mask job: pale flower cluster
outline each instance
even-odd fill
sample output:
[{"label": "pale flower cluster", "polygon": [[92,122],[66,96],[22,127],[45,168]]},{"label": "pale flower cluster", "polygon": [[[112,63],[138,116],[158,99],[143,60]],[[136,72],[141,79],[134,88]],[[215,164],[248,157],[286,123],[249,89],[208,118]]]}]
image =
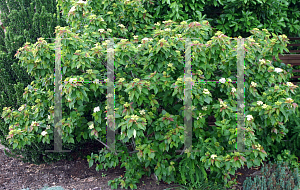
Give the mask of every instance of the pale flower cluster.
[{"label": "pale flower cluster", "polygon": [[205,94],[209,94],[211,93],[207,90],[209,89],[204,89],[203,92]]},{"label": "pale flower cluster", "polygon": [[100,111],[99,105],[98,107],[96,107],[94,108],[94,112],[96,112]]},{"label": "pale flower cluster", "polygon": [[225,78],[221,78],[219,81],[219,82],[224,83],[226,82],[226,79]]},{"label": "pale flower cluster", "polygon": [[252,115],[248,115],[246,116],[248,121],[252,120],[253,118],[253,116]]},{"label": "pale flower cluster", "polygon": [[124,28],[126,27],[122,24],[117,25],[122,28]]},{"label": "pale flower cluster", "polygon": [[262,105],[264,103],[261,101],[257,101],[257,105]]},{"label": "pale flower cluster", "polygon": [[24,109],[26,105],[27,104],[23,105],[17,110],[21,112],[23,109],[24,111]]},{"label": "pale flower cluster", "polygon": [[138,78],[133,79],[134,82],[139,82],[141,80]]},{"label": "pale flower cluster", "polygon": [[39,123],[35,121],[33,121],[31,125],[32,126],[39,126]]},{"label": "pale flower cluster", "polygon": [[76,4],[86,4],[88,2],[80,0],[76,2],[78,3]]},{"label": "pale flower cluster", "polygon": [[127,107],[129,107],[131,105],[127,102],[125,102],[124,106]]},{"label": "pale flower cluster", "polygon": [[213,159],[218,156],[214,154],[210,156],[212,157],[211,158]]},{"label": "pale flower cluster", "polygon": [[118,82],[122,82],[121,83],[126,80],[125,79],[125,78],[120,78]]},{"label": "pale flower cluster", "polygon": [[93,129],[94,128],[94,124],[92,123],[93,124],[89,125],[89,129]]},{"label": "pale flower cluster", "polygon": [[287,86],[294,86],[294,84],[290,82],[287,82]]},{"label": "pale flower cluster", "polygon": [[131,118],[131,120],[136,121],[139,119],[139,116],[135,115],[132,115]]},{"label": "pale flower cluster", "polygon": [[265,64],[266,63],[265,59],[261,59],[259,60],[260,64]]},{"label": "pale flower cluster", "polygon": [[160,26],[160,23],[158,22],[155,24],[153,25]]},{"label": "pale flower cluster", "polygon": [[77,78],[70,78],[69,82],[73,83],[72,82],[74,81],[75,83],[77,80]]},{"label": "pale flower cluster", "polygon": [[100,80],[98,79],[96,79],[93,83],[99,84]]},{"label": "pale flower cluster", "polygon": [[259,144],[254,146],[256,147],[254,148],[257,148],[259,151],[262,150],[262,146]]},{"label": "pale flower cluster", "polygon": [[145,113],[145,110],[141,110],[138,112],[142,115],[146,114]]},{"label": "pale flower cluster", "polygon": [[106,30],[103,29],[98,29],[99,32],[102,33]]},{"label": "pale flower cluster", "polygon": [[257,85],[258,84],[252,81],[251,84],[251,86],[256,87]]},{"label": "pale flower cluster", "polygon": [[199,112],[199,117],[197,117],[197,119],[198,121],[200,117],[201,118],[205,115],[203,115],[200,113]]},{"label": "pale flower cluster", "polygon": [[43,136],[44,136],[48,133],[45,131],[44,131],[40,134]]},{"label": "pale flower cluster", "polygon": [[74,5],[69,11],[68,15],[72,14],[76,11],[76,7]]},{"label": "pale flower cluster", "polygon": [[275,70],[274,71],[278,73],[284,71],[280,68],[275,68]]},{"label": "pale flower cluster", "polygon": [[147,38],[143,38],[142,41],[142,42],[146,42],[150,39],[146,37]]},{"label": "pale flower cluster", "polygon": [[220,101],[220,105],[221,103],[220,107],[227,107],[226,103],[225,103],[222,101]]}]

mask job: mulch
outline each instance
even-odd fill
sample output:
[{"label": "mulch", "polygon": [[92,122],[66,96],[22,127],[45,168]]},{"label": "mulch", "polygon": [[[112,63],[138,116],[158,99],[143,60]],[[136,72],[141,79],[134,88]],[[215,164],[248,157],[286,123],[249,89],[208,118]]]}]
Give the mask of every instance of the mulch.
[{"label": "mulch", "polygon": [[[0,149],[0,190],[19,190],[28,188],[31,190],[35,190],[40,189],[46,186],[50,187],[55,186],[60,186],[67,190],[71,190],[75,189],[78,190],[111,190],[111,186],[108,186],[108,181],[119,177],[125,175],[125,168],[120,168],[120,163],[117,167],[104,170],[96,171],[96,167],[95,163],[90,169],[87,160],[81,156],[78,156],[77,152],[70,153],[75,159],[71,161],[67,160],[62,160],[49,164],[42,164],[38,165],[29,163],[25,163],[20,159],[9,157],[5,154],[3,149]],[[157,184],[155,179],[147,176],[143,176],[138,185],[138,190],[160,190],[169,188],[180,185],[174,185],[174,183],[168,184],[161,182]],[[90,155],[90,146],[87,145],[84,150],[84,155]],[[117,190],[121,190],[120,185]]]},{"label": "mulch", "polygon": [[[90,169],[85,155],[91,155],[92,152],[98,154],[95,150],[99,150],[103,148],[103,145],[97,145],[88,143],[82,146],[79,151],[74,151],[70,153],[73,160],[61,160],[54,163],[50,163],[38,165],[29,163],[25,163],[19,159],[8,157],[4,152],[0,145],[0,190],[19,190],[29,188],[31,190],[40,189],[47,185],[49,187],[56,186],[60,186],[67,190],[109,190],[112,188],[108,185],[108,181],[124,175],[126,169],[119,166],[105,170],[96,171],[96,165],[94,164]],[[143,176],[141,179],[139,184],[137,184],[138,190],[148,190],[181,189],[182,186],[174,183],[168,184],[164,182],[157,182],[154,177]],[[245,163],[244,167],[238,169],[235,173],[235,175],[230,175],[230,179],[232,180],[236,179],[237,184],[228,189],[243,190],[243,184],[247,177],[253,177],[260,174],[261,166],[248,168]],[[214,122],[213,118],[209,118],[210,121]],[[207,170],[208,176],[210,176],[210,171]],[[266,165],[269,161],[262,162]],[[120,185],[117,190],[121,190]],[[272,158],[270,161],[273,162]]]},{"label": "mulch", "polygon": [[[60,186],[67,190],[69,189],[84,190],[108,190],[112,189],[107,185],[108,181],[123,176],[125,172],[125,168],[120,168],[120,165],[114,168],[109,169],[106,171],[101,169],[98,173],[95,169],[95,164],[90,169],[87,162],[84,158],[80,156],[76,152],[70,153],[75,157],[73,161],[63,160],[54,163],[37,165],[29,163],[25,163],[19,159],[9,157],[3,153],[5,151],[0,149],[0,189],[7,190],[19,190],[27,188],[31,190],[40,189],[47,185],[48,187],[55,186]],[[177,185],[173,183],[167,184],[163,182],[157,183],[155,179],[147,176],[143,176],[138,185],[138,190],[153,190],[174,189],[180,189],[181,185]],[[245,166],[237,170],[235,175],[230,175],[232,180],[236,179],[238,184],[233,186],[231,189],[242,190],[242,185],[246,178],[251,176],[259,171],[262,167],[253,167],[249,169]],[[88,145],[85,150],[84,155],[90,155]],[[209,177],[210,171],[207,171]],[[267,164],[266,160],[263,164]],[[118,190],[122,189],[119,186]],[[106,176],[102,176],[103,173]]]}]

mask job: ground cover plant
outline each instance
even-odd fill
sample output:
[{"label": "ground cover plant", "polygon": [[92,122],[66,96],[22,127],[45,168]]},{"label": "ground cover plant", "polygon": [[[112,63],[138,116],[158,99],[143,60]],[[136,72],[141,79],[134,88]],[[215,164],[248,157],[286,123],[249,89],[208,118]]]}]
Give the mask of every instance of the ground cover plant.
[{"label": "ground cover plant", "polygon": [[[158,179],[168,183],[176,181],[182,184],[190,183],[195,184],[202,179],[207,179],[207,169],[211,170],[213,180],[224,183],[227,188],[234,183],[228,180],[230,174],[234,175],[236,170],[246,163],[248,167],[259,166],[269,153],[264,150],[270,147],[273,142],[281,140],[288,131],[284,124],[294,115],[297,105],[293,99],[294,90],[298,87],[286,82],[291,76],[291,66],[287,66],[287,70],[273,67],[271,60],[285,49],[287,42],[286,36],[273,34],[271,39],[268,31],[255,29],[251,31],[252,35],[245,40],[245,116],[245,145],[247,149],[252,148],[253,152],[241,152],[227,153],[226,151],[234,149],[236,134],[236,89],[232,82],[237,80],[235,75],[237,59],[237,39],[232,39],[220,32],[212,33],[208,21],[175,23],[171,20],[156,24],[152,32],[152,38],[141,36],[133,36],[133,40],[125,39],[115,42],[114,53],[116,79],[115,90],[115,104],[116,148],[123,151],[116,154],[110,153],[107,149],[103,149],[97,154],[91,154],[87,159],[90,165],[97,164],[96,170],[111,168],[119,164],[126,169],[125,176],[108,181],[112,188],[119,186],[134,189],[142,176],[154,173]],[[108,48],[109,41],[98,41],[102,38],[109,38],[114,30],[108,28],[102,15],[94,15],[97,4],[94,0],[75,4],[70,10],[69,20],[72,24],[72,30],[68,27],[56,27],[56,33],[61,37],[71,39],[62,41],[62,72],[64,83],[62,90],[63,104],[62,138],[63,142],[73,143],[82,139],[96,139],[106,142],[106,117],[111,121],[111,116],[106,116],[107,107],[107,98],[113,98],[113,94],[106,94],[106,85],[98,81],[105,79],[107,56],[113,54],[113,50]],[[55,53],[53,43],[48,43],[41,37],[35,44],[28,43],[16,53],[16,57],[20,59],[20,63],[36,80],[26,87],[23,97],[28,103],[15,111],[5,107],[2,116],[10,126],[10,132],[7,138],[14,148],[21,149],[24,145],[36,142],[53,143],[54,94],[53,73]],[[192,41],[192,72],[196,74],[192,76],[193,88],[192,94],[193,140],[193,149],[198,149],[202,152],[177,153],[174,151],[184,148],[184,128],[183,105],[184,93],[184,64],[185,38],[200,38]],[[217,126],[208,127],[205,120],[210,114],[215,116]],[[217,84],[211,83],[204,84],[198,83],[201,79],[219,81]],[[128,35],[125,26],[120,23],[118,31]],[[96,81],[89,84],[78,83],[84,80]],[[259,142],[258,137],[264,134],[268,137]],[[275,82],[284,82],[284,84],[272,86]],[[132,150],[139,150],[134,154]],[[81,33],[75,33],[80,29]],[[223,70],[222,74],[217,70]]]}]

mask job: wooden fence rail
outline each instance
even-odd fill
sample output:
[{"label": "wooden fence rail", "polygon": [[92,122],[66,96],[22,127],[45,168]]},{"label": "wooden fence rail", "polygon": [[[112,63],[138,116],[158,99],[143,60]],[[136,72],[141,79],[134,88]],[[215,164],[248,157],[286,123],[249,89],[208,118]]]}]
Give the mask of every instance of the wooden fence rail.
[{"label": "wooden fence rail", "polygon": [[[300,50],[289,50],[289,52],[283,51],[287,54],[281,54],[280,53],[279,58],[283,63],[287,64],[291,64],[291,65],[294,69],[294,67],[300,65],[300,54],[288,54],[291,53],[300,53]],[[288,37],[290,41],[299,40],[300,40],[300,37]],[[300,46],[300,44],[287,44],[287,47],[295,47]],[[298,73],[300,72],[300,70],[295,70],[297,69],[293,70],[293,74]],[[293,76],[292,79],[295,79],[300,78],[300,76]],[[273,60],[276,61],[275,57],[273,57]],[[294,84],[300,82],[293,82]]]}]

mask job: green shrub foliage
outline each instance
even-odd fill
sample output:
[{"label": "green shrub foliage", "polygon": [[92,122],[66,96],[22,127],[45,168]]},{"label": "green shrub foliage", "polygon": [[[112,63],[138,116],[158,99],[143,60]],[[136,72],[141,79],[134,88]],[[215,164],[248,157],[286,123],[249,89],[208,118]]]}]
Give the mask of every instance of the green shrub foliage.
[{"label": "green shrub foliage", "polygon": [[[289,130],[284,124],[296,113],[298,105],[294,98],[294,91],[297,87],[286,81],[292,76],[290,64],[285,68],[275,68],[271,59],[286,50],[288,40],[286,35],[271,34],[265,29],[260,30],[256,28],[250,31],[252,35],[245,39],[244,49],[245,53],[245,116],[245,147],[249,152],[227,152],[235,149],[236,135],[236,103],[237,97],[235,85],[232,81],[236,81],[237,51],[237,38],[233,39],[219,31],[214,33],[208,21],[190,22],[185,21],[177,23],[170,20],[152,24],[154,28],[140,27],[135,30],[141,34],[143,30],[147,35],[137,35],[128,31],[131,22],[149,22],[147,12],[139,1],[101,1],[73,2],[66,0],[58,1],[68,22],[73,28],[57,26],[55,31],[58,37],[69,38],[61,42],[62,90],[62,142],[71,143],[85,139],[96,139],[104,144],[107,124],[112,122],[112,115],[106,115],[108,100],[114,98],[115,102],[116,149],[123,152],[112,153],[106,148],[101,149],[97,155],[93,153],[86,158],[90,166],[96,164],[97,171],[120,165],[126,168],[126,175],[107,182],[114,190],[119,186],[134,189],[142,176],[155,173],[159,181],[171,182],[178,181],[183,184],[207,179],[206,170],[210,169],[216,182],[223,182],[227,188],[234,183],[228,180],[230,174],[234,175],[236,170],[245,164],[249,167],[259,166],[269,153],[264,150],[276,141],[280,142]],[[26,87],[22,98],[27,102],[16,111],[6,107],[1,115],[9,125],[9,133],[6,137],[15,149],[20,149],[28,144],[39,142],[50,144],[53,140],[54,114],[54,78],[55,56],[54,43],[47,43],[42,37],[35,44],[27,43],[14,55],[20,60],[19,64],[35,77],[35,81]],[[187,111],[193,117],[192,148],[199,152],[175,152],[184,149],[184,107],[183,103],[184,97],[185,80],[192,79],[192,107]],[[99,80],[107,80],[107,56],[114,56],[115,90],[115,97],[111,94],[107,94],[107,85]],[[184,59],[187,43],[185,38],[191,38],[192,77],[184,75]],[[209,127],[206,120],[209,115],[215,115],[217,126]],[[109,48],[109,38],[114,38],[114,48]],[[221,81],[218,83],[201,83],[201,79],[212,81]],[[260,141],[256,140],[263,135],[267,137]],[[119,39],[122,35],[129,39]],[[82,81],[94,81],[88,84]],[[127,15],[126,9],[132,14]],[[131,20],[130,15],[136,16]],[[283,82],[282,86],[276,83]]]},{"label": "green shrub foliage", "polygon": [[250,31],[254,28],[262,29],[265,28],[274,33],[279,34],[284,34],[293,37],[299,36],[300,26],[299,18],[300,14],[300,2],[296,0],[163,0],[161,1],[147,0],[143,2],[148,13],[152,15],[155,23],[164,20],[168,20],[170,19],[174,21],[179,22],[190,19],[192,21],[197,21],[204,19],[210,22],[211,26],[229,36],[236,37],[240,36],[247,37],[251,35]]}]

